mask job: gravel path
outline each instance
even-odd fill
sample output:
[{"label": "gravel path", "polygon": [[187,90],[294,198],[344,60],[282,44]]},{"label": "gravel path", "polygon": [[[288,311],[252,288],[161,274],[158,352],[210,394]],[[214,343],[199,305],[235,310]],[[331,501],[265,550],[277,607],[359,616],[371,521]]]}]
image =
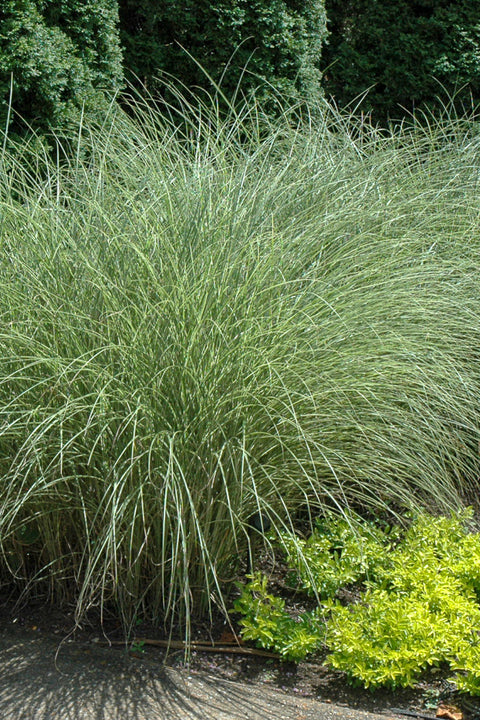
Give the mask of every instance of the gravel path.
[{"label": "gravel path", "polygon": [[385,720],[393,715],[378,715],[306,698],[292,696],[277,690],[228,681],[210,675],[169,668],[147,659],[131,657],[125,653],[85,642],[63,640],[52,634],[8,625],[0,629],[0,720],[269,720]]}]

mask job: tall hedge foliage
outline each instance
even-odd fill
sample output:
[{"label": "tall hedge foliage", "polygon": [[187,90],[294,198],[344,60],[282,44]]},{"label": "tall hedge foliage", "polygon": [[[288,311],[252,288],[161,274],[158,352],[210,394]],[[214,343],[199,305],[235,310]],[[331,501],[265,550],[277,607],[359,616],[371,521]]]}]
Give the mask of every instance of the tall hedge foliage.
[{"label": "tall hedge foliage", "polygon": [[326,36],[326,18],[323,0],[218,0],[211,2],[202,0],[120,0],[121,37],[125,52],[125,69],[149,88],[163,70],[182,80],[187,86],[208,87],[210,82],[202,70],[185,51],[189,53],[217,83],[222,77],[222,88],[230,97],[240,81],[243,92],[259,85],[259,77],[287,96],[313,97],[320,91],[320,78],[319,66],[322,44]]},{"label": "tall hedge foliage", "polygon": [[36,129],[62,124],[77,115],[81,107],[96,110],[104,99],[101,91],[114,91],[120,87],[122,76],[121,54],[118,27],[118,0],[4,0],[0,7],[0,119],[4,128],[7,115],[10,92],[13,86],[13,106],[16,112]]},{"label": "tall hedge foliage", "polygon": [[339,105],[345,106],[374,84],[360,107],[366,112],[373,111],[374,117],[381,120],[388,117],[397,118],[405,113],[402,107],[410,111],[420,108],[439,106],[438,98],[456,95],[454,102],[463,107],[480,102],[480,2],[476,0],[400,0],[391,3],[381,0],[325,0],[330,32],[329,44],[324,49],[322,66],[326,69],[324,83],[326,91],[335,97]]}]

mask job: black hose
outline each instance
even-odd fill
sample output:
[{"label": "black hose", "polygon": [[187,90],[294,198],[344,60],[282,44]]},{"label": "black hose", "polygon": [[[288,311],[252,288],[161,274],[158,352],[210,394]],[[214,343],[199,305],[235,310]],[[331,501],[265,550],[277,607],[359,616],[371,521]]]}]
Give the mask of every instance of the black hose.
[{"label": "black hose", "polygon": [[252,556],[253,552],[252,550],[253,540],[257,535],[258,533],[265,534],[271,527],[271,522],[268,516],[260,512],[256,512],[247,520],[248,536],[248,545],[246,561],[246,575],[250,575],[252,571]]}]

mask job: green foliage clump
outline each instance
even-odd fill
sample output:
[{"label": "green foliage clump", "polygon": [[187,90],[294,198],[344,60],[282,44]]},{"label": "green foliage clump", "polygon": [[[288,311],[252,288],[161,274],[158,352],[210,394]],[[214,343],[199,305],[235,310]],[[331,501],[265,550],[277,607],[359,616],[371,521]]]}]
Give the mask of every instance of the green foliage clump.
[{"label": "green foliage clump", "polygon": [[411,685],[425,668],[448,663],[453,668],[458,669],[457,655],[461,648],[466,657],[478,641],[476,630],[480,621],[480,608],[475,590],[480,560],[480,535],[468,533],[464,526],[469,514],[465,513],[452,518],[436,518],[424,515],[415,520],[398,546],[390,553],[389,562],[380,567],[375,581],[366,582],[367,589],[359,604],[343,607],[338,603],[331,603],[326,643],[330,651],[327,662],[337,669],[344,670],[351,679],[369,687],[388,685],[394,687]]},{"label": "green foliage clump", "polygon": [[456,106],[469,106],[480,103],[480,6],[477,0],[468,0],[453,3],[446,0],[400,0],[394,3],[387,3],[380,0],[326,0],[330,34],[329,42],[324,51],[325,89],[334,96],[340,105],[356,104],[359,95],[369,89],[368,95],[358,107],[365,112],[373,112],[374,119],[398,118],[419,108],[439,108],[438,97],[451,96]]},{"label": "green foliage clump", "polygon": [[387,559],[386,551],[395,537],[395,529],[383,530],[373,523],[362,522],[359,527],[354,517],[339,517],[327,513],[323,519],[317,521],[315,529],[308,539],[303,539],[289,533],[281,533],[279,540],[290,566],[295,569],[296,578],[290,578],[290,582],[295,581],[310,594],[314,594],[324,599],[333,597],[338,590],[350,584],[359,582],[371,577]]},{"label": "green foliage clump", "polygon": [[438,621],[436,614],[430,611],[425,603],[409,596],[396,597],[385,591],[378,590],[364,595],[363,604],[350,607],[333,606],[328,625],[327,647],[331,651],[326,662],[333,667],[344,671],[353,683],[373,688],[380,685],[388,685],[392,687],[411,685],[422,671],[430,665],[436,666],[446,658],[441,649],[444,642],[450,641],[445,635],[449,625],[442,617]]},{"label": "green foliage clump", "polygon": [[[372,688],[384,685],[395,687],[412,685],[424,669],[444,665],[457,672],[452,679],[460,690],[480,695],[480,637],[478,633],[480,614],[478,574],[480,570],[480,534],[467,530],[472,512],[468,510],[449,518],[418,515],[404,534],[397,527],[385,532],[361,521],[353,531],[352,520],[338,520],[338,532],[334,532],[336,521],[331,518],[313,533],[307,542],[283,534],[279,542],[287,551],[290,564],[297,569],[303,587],[309,594],[313,590],[325,598],[319,607],[324,612],[325,626],[321,626],[320,634],[329,653],[325,661],[334,668],[345,672],[351,682]],[[246,629],[245,636],[263,645],[265,638],[260,626],[268,624],[267,646],[279,648],[283,655],[292,659],[287,646],[282,644],[284,632],[276,632],[276,623],[280,627],[287,614],[283,604],[275,616],[264,615],[269,606],[277,606],[278,599],[267,594],[266,578],[246,586],[234,609],[244,614],[239,623]],[[356,581],[363,590],[358,602],[344,606],[333,596],[347,582]],[[338,537],[342,538],[342,555],[338,554]],[[300,648],[296,648],[296,660],[300,657]],[[311,637],[312,650],[318,647]],[[257,612],[258,606],[263,608],[263,615]],[[360,548],[366,549],[363,555],[358,552]]]},{"label": "green foliage clump", "polygon": [[[15,130],[19,124],[14,117],[19,116],[37,130],[78,120],[82,109],[92,113],[105,107],[103,92],[111,93],[119,89],[122,79],[121,55],[118,26],[118,9],[116,0],[49,0],[26,0],[20,3],[13,0],[5,0],[0,10],[0,124],[4,129],[8,115]],[[10,101],[16,114],[9,112]]]},{"label": "green foliage clump", "polygon": [[[220,0],[214,3],[195,3],[173,0],[120,0],[121,37],[125,52],[125,69],[141,80],[143,85],[151,89],[155,79],[164,71],[179,78],[185,87],[211,87],[206,74],[221,85],[223,91],[230,99],[241,81],[242,92],[250,92],[261,83],[288,97],[317,98],[320,92],[320,78],[319,65],[322,45],[326,35],[326,18],[323,0],[310,0],[300,4],[291,0],[263,0],[248,4],[240,0]],[[187,52],[200,64],[194,62]]]},{"label": "green foliage clump", "polygon": [[242,637],[246,640],[251,640],[256,642],[258,646],[276,651],[285,659],[294,661],[304,659],[306,654],[319,648],[322,642],[321,630],[324,626],[321,616],[321,610],[312,613],[304,612],[294,617],[286,611],[284,600],[271,594],[267,590],[267,578],[256,572],[246,586],[241,586],[241,596],[235,600],[233,611],[242,615]]}]

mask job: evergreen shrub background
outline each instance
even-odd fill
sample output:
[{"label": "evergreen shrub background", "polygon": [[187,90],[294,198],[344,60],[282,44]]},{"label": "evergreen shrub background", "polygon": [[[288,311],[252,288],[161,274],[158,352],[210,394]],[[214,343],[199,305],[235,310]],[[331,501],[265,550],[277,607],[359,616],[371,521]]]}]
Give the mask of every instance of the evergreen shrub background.
[{"label": "evergreen shrub background", "polygon": [[228,98],[234,93],[240,80],[243,93],[256,88],[262,79],[286,96],[316,97],[320,92],[321,74],[319,70],[322,45],[326,36],[326,20],[324,0],[256,0],[250,3],[239,0],[221,0],[214,2],[183,0],[120,0],[121,40],[125,50],[125,68],[150,89],[162,70],[181,79],[186,86],[212,88],[203,70],[185,52],[184,47],[216,82],[221,81],[222,88]]},{"label": "evergreen shrub background", "polygon": [[439,107],[438,96],[446,99],[454,94],[457,108],[469,108],[480,101],[480,3],[476,0],[398,0],[391,4],[379,0],[327,0],[326,6],[330,36],[323,53],[322,66],[325,70],[324,85],[326,91],[334,96],[339,106],[345,106],[374,84],[361,106],[362,111],[373,112],[374,118],[381,121],[388,117],[397,118],[405,115],[404,108],[409,112],[419,108]]},{"label": "evergreen shrub background", "polygon": [[[83,107],[90,111],[98,111],[104,102],[103,91],[114,92],[120,88],[123,74],[118,29],[118,4],[116,0],[8,0],[0,6],[0,127],[6,128],[11,81],[13,75],[13,89],[12,104],[16,114],[38,129],[62,125],[79,117],[79,111]],[[15,130],[19,125],[18,121],[11,117]]]}]

